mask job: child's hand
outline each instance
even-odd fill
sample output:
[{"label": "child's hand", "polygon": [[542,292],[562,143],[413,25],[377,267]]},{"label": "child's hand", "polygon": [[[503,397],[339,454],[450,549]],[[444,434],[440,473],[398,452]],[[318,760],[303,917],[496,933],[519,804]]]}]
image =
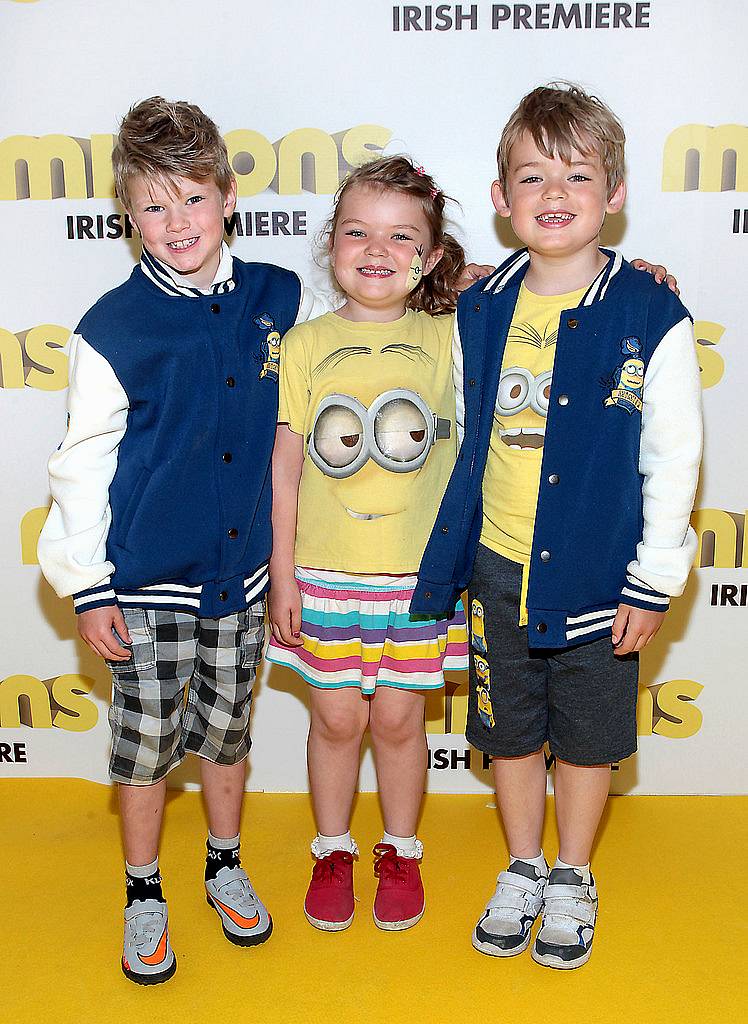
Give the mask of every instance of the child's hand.
[{"label": "child's hand", "polygon": [[480,265],[473,263],[466,265],[455,287],[458,292],[465,291],[477,281],[482,279],[488,276],[494,272],[496,268],[490,265]]},{"label": "child's hand", "polygon": [[276,641],[286,646],[295,647],[303,646],[303,640],[300,635],[301,615],[301,599],[298,585],[293,577],[287,580],[276,580],[272,582],[269,597],[269,617],[273,635]]},{"label": "child's hand", "polygon": [[131,657],[131,651],[119,644],[117,636],[127,643],[132,643],[121,609],[115,605],[102,607],[82,612],[77,616],[79,633],[92,650],[104,658],[113,661],[128,661]]},{"label": "child's hand", "polygon": [[654,276],[656,283],[661,284],[665,282],[668,286],[676,295],[680,294],[676,278],[672,275],[668,273],[666,268],[660,265],[653,265],[642,259],[634,259],[631,264],[635,269],[647,272]]},{"label": "child's hand", "polygon": [[621,656],[635,651],[639,651],[646,646],[659,629],[665,617],[665,613],[647,610],[620,603],[612,628],[612,639],[615,654]]}]

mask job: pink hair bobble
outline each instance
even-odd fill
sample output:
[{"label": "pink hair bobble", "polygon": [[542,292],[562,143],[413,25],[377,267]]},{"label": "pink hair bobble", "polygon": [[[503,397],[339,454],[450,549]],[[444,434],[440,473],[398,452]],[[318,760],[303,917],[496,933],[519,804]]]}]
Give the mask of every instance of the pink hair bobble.
[{"label": "pink hair bobble", "polygon": [[415,173],[420,176],[424,176],[426,172],[425,173],[425,168],[421,165],[414,165],[413,169],[414,169]]}]

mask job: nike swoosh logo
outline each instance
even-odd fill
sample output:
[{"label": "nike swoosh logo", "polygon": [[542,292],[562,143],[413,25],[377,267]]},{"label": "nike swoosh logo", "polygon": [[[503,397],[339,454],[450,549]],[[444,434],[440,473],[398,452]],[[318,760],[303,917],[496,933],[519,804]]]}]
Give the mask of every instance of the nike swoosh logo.
[{"label": "nike swoosh logo", "polygon": [[239,927],[248,929],[254,927],[259,923],[260,919],[259,913],[257,913],[251,918],[244,917],[237,912],[220,901],[215,897],[211,895],[213,902],[224,911],[229,918]]},{"label": "nike swoosh logo", "polygon": [[149,966],[156,966],[160,964],[165,960],[167,953],[167,929],[165,927],[161,937],[157,946],[152,954],[144,956],[139,953],[137,954],[142,963]]}]

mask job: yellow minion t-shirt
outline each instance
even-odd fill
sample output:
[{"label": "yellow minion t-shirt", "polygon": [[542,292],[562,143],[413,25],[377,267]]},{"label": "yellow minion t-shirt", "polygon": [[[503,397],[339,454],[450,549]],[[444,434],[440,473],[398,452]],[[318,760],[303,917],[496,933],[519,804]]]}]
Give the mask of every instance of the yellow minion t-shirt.
[{"label": "yellow minion t-shirt", "polygon": [[565,294],[546,296],[530,292],[523,283],[517,300],[504,354],[496,403],[488,458],[483,483],[483,518],[481,543],[510,560],[528,565],[531,552],[545,434],[545,425],[561,311],[577,307],[587,288]]},{"label": "yellow minion t-shirt", "polygon": [[281,350],[279,420],[304,437],[304,461],[299,491],[295,561],[300,566],[364,574],[416,572],[454,463],[457,448],[451,364],[452,316],[433,317],[409,309],[401,319],[390,323],[352,322],[332,313],[298,325],[284,336]]}]

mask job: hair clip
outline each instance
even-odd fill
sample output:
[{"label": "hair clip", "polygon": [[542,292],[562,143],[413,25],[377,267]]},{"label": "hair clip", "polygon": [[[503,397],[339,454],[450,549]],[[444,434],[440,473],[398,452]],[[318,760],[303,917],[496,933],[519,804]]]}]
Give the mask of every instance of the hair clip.
[{"label": "hair clip", "polygon": [[420,176],[424,176],[426,172],[425,171],[424,167],[421,165],[415,165],[413,169],[414,169],[415,173]]},{"label": "hair clip", "polygon": [[436,198],[439,194],[440,190],[436,188],[432,188],[429,193],[430,197],[432,200]]}]

